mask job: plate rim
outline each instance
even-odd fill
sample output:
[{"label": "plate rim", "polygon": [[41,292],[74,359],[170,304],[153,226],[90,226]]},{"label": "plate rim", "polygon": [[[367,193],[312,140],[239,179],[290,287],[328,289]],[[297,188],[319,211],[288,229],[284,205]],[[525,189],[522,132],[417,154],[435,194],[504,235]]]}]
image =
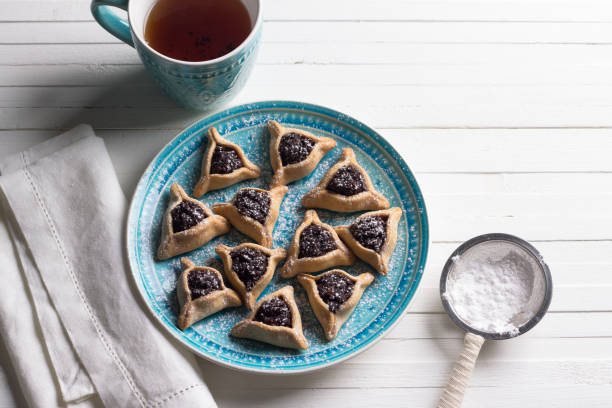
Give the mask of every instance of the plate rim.
[{"label": "plate rim", "polygon": [[[207,113],[186,125],[164,144],[146,166],[137,183],[131,196],[125,221],[124,238],[124,248],[128,261],[131,278],[137,289],[140,297],[146,306],[149,312],[162,327],[165,332],[169,334],[184,348],[202,358],[213,363],[232,370],[256,374],[277,375],[295,375],[320,370],[338,364],[362,353],[383,339],[404,317],[411,308],[423,275],[431,242],[429,231],[429,219],[423,194],[413,172],[393,145],[374,129],[352,116],[326,106],[294,100],[264,100],[244,103],[214,110]],[[176,138],[200,122],[221,114],[244,108],[241,114],[245,112],[265,108],[272,109],[278,106],[279,109],[310,111],[317,114],[324,114],[368,134],[375,142],[379,144],[404,171],[404,175],[410,183],[410,188],[415,199],[415,206],[419,211],[418,217],[421,226],[422,244],[418,260],[415,264],[414,290],[413,295],[401,312],[386,328],[377,332],[376,337],[361,347],[335,360],[303,368],[275,369],[235,365],[207,354],[189,344],[185,339],[166,327],[166,322],[153,309],[136,273],[137,268],[131,255],[129,239],[133,227],[129,224],[135,209],[135,199],[143,184],[149,180],[143,177],[160,156]]]}]

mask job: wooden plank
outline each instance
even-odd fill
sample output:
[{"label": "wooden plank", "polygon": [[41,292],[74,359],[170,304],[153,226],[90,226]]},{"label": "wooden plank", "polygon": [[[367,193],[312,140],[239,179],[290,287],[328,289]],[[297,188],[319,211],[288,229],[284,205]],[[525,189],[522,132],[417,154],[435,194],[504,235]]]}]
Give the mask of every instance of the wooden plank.
[{"label": "wooden plank", "polygon": [[[612,146],[612,131],[605,129],[495,129],[491,130],[475,129],[383,129],[379,132],[390,141],[400,152],[413,171],[420,172],[563,172],[581,171],[585,172],[612,171],[612,165],[608,165],[607,152]],[[570,192],[575,188],[589,188],[597,191],[597,178],[589,179],[586,186],[580,187],[562,175],[549,175],[541,175],[538,185],[523,184],[521,178],[513,178],[509,175],[497,176],[489,180],[501,192],[518,192],[517,188],[523,188],[533,193],[546,191],[555,185],[562,188],[565,183],[565,191]],[[463,191],[460,185],[453,185],[450,179],[442,179],[436,191],[451,193],[455,190]]]},{"label": "wooden plank", "polygon": [[350,0],[335,1],[330,5],[326,0],[317,0],[312,2],[299,4],[278,0],[266,3],[267,8],[266,15],[267,19],[310,20],[318,20],[332,17],[341,20],[353,19],[360,20],[426,20],[440,21],[473,20],[516,21],[608,21],[605,14],[599,14],[609,10],[609,4],[601,1],[519,1],[504,1],[500,0],[491,2],[485,0],[475,1],[468,0],[425,2],[414,1],[400,2],[378,2],[374,8],[368,1],[355,2]]},{"label": "wooden plank", "polygon": [[[509,70],[505,64],[497,64],[493,60],[488,64],[464,66],[426,65],[315,65],[291,64],[255,65],[247,86],[294,86],[300,84],[304,86],[364,86],[419,85],[423,86],[454,85],[469,86],[495,85],[544,86],[603,85],[608,86],[612,84],[612,78],[609,74],[611,67],[606,65],[581,65],[579,61],[552,68],[549,64],[536,65],[516,64]],[[140,63],[136,62],[132,65],[95,64],[92,60],[91,64],[41,65],[0,65],[0,86],[109,86],[127,76],[131,78],[131,82],[126,82],[125,87],[148,85],[155,85]]]},{"label": "wooden plank", "polygon": [[[584,313],[561,313],[550,312],[533,329],[521,336],[521,339],[534,338],[572,338],[603,337],[608,338],[612,337],[612,325],[609,324],[612,314],[608,312],[594,313],[589,314],[587,319]],[[450,319],[445,313],[433,314],[407,313],[393,330],[385,336],[385,340],[398,339],[463,339],[464,333]]]},{"label": "wooden plank", "polygon": [[[363,0],[357,1],[345,0],[330,2],[323,0],[316,0],[306,3],[278,0],[268,0],[264,3],[266,20],[367,20],[371,21],[386,20],[431,21],[498,21],[502,22],[515,21],[567,21],[571,22],[590,21],[610,21],[608,11],[609,3],[600,0],[574,1],[552,0],[522,1],[451,0],[431,2],[422,2],[417,0],[397,2],[381,2],[373,8],[371,3]],[[2,21],[87,21],[92,19],[88,8],[73,0],[39,0],[27,1],[3,0],[0,4],[3,10]]]},{"label": "wooden plank", "polygon": [[608,64],[612,58],[607,53],[612,46],[600,44],[596,46],[576,44],[561,45],[557,44],[417,44],[395,43],[349,43],[338,46],[335,42],[317,44],[305,43],[286,44],[280,43],[271,43],[261,49],[259,61],[266,64],[277,63],[327,64],[336,63],[349,64],[368,63],[373,64],[388,63],[408,65],[427,64],[444,64],[453,65],[476,64],[487,64],[492,61],[514,65],[518,63],[530,65],[572,63],[578,60],[589,65]]},{"label": "wooden plank", "polygon": [[[504,24],[484,22],[415,22],[321,21],[290,21],[267,21],[262,34],[262,43],[323,43],[331,41],[338,43],[367,43],[390,42],[415,43],[526,43],[603,44],[612,42],[612,25],[605,23],[524,23]],[[119,43],[120,41],[102,29],[93,21],[81,22],[7,22],[0,24],[0,43],[8,44],[107,43]]]},{"label": "wooden plank", "polygon": [[[381,386],[380,388],[366,387],[349,387],[338,389],[318,389],[309,388],[307,386],[289,390],[276,388],[249,390],[233,388],[229,385],[221,388],[213,388],[211,392],[221,407],[228,408],[243,408],[246,400],[251,408],[268,408],[272,406],[317,408],[323,406],[349,406],[354,408],[389,407],[408,406],[412,408],[429,408],[435,406],[442,392],[442,388],[411,388],[407,387],[393,388]],[[497,408],[526,408],[587,406],[591,408],[609,408],[609,398],[612,388],[608,385],[595,386],[581,385],[565,387],[556,387],[540,384],[518,387],[511,386],[506,379],[497,388],[469,386],[462,407],[467,408],[479,408],[493,405]]]},{"label": "wooden plank", "polygon": [[[285,376],[251,375],[219,367],[204,361],[199,362],[210,389],[217,390],[232,386],[242,390],[271,389],[290,391],[300,388],[333,389],[338,388],[397,388],[418,388],[441,387],[447,382],[453,361],[459,354],[462,344],[461,340],[452,340],[455,346],[443,356],[446,361],[436,361],[417,359],[413,361],[358,362],[362,355],[355,357],[344,363],[314,373]],[[512,387],[541,385],[552,386],[573,386],[577,385],[610,386],[612,371],[612,360],[570,360],[560,356],[560,361],[541,360],[503,361],[485,361],[479,359],[469,387],[494,387],[507,384]],[[582,341],[573,343],[573,348],[587,347],[589,342]],[[380,348],[384,345],[380,343],[373,348]]]},{"label": "wooden plank", "polygon": [[[467,233],[473,235],[499,230],[520,235],[532,240],[541,240],[550,239],[554,236],[558,239],[612,239],[612,215],[609,210],[612,200],[612,193],[595,194],[592,198],[570,194],[549,195],[537,194],[514,194],[459,196],[427,196],[431,232],[433,239],[440,237],[451,240],[460,239]],[[576,227],[561,227],[568,224]],[[483,214],[484,207],[488,210]]]},{"label": "wooden plank", "polygon": [[[479,366],[510,363],[522,362],[526,364],[531,362],[538,363],[547,361],[584,362],[591,360],[598,360],[602,363],[607,362],[602,368],[606,368],[610,372],[601,378],[595,380],[592,384],[607,384],[612,374],[612,351],[609,346],[611,338],[541,338],[521,336],[509,340],[485,342],[478,359]],[[382,363],[396,366],[426,363],[440,363],[447,364],[455,360],[461,351],[464,343],[459,339],[441,339],[435,338],[413,339],[385,339],[350,359],[348,363],[354,365]],[[487,381],[486,377],[482,377],[475,385],[494,385]],[[440,385],[433,383],[425,384],[421,382],[420,386],[435,386]],[[583,347],[576,347],[579,343]],[[566,376],[563,381],[568,381]],[[442,369],[438,373],[446,371]]]},{"label": "wooden plank", "polygon": [[608,23],[577,23],[573,24],[557,23],[526,23],[504,24],[480,22],[476,23],[430,22],[370,22],[364,21],[352,22],[320,22],[316,21],[302,22],[297,21],[285,22],[266,22],[262,37],[264,44],[277,42],[296,43],[327,43],[331,41],[338,43],[372,43],[389,42],[412,43],[513,43],[524,43],[603,44],[612,42],[612,25]]},{"label": "wooden plank", "polygon": [[[490,363],[542,361],[575,361],[596,360],[612,362],[612,350],[610,346],[610,338],[541,338],[522,336],[502,341],[489,341],[485,343],[479,355],[478,362],[483,364]],[[462,350],[463,342],[456,339],[386,339],[351,359],[351,363],[357,364],[382,363],[395,364],[421,362],[446,362],[453,361]],[[598,380],[607,383],[606,378]],[[579,343],[584,347],[574,347]]]},{"label": "wooden plank", "polygon": [[[341,389],[299,389],[288,391],[274,389],[246,391],[244,390],[234,391],[230,389],[212,390],[213,394],[220,406],[229,408],[236,407],[243,407],[245,399],[249,401],[249,406],[255,408],[267,408],[272,404],[288,407],[299,406],[303,407],[338,406],[348,406],[357,408],[382,407],[397,407],[399,403],[409,403],[410,407],[418,408],[435,406],[443,390],[437,388],[423,389],[402,388],[392,389],[384,388],[373,388],[360,389],[351,388]],[[498,408],[513,408],[519,405],[524,408],[540,408],[544,400],[547,407],[578,406],[585,404],[592,408],[607,407],[607,397],[611,391],[609,386],[594,386],[558,387],[533,386],[518,388],[513,387],[487,388],[470,388],[462,405],[464,408],[488,406],[493,400]]]},{"label": "wooden plank", "polygon": [[[484,344],[479,355],[478,362],[483,364],[492,363],[542,361],[581,361],[596,360],[612,362],[612,351],[609,338],[538,338],[522,336],[502,341],[489,341]],[[351,362],[357,364],[379,363],[383,362],[393,364],[420,362],[446,362],[453,361],[462,350],[463,342],[456,339],[387,339],[353,358]],[[601,378],[599,384],[607,383],[606,378]],[[574,347],[579,343],[584,347]]]},{"label": "wooden plank", "polygon": [[[391,86],[369,85],[354,86],[310,85],[294,84],[275,89],[269,84],[252,84],[245,88],[240,95],[243,100],[265,99],[274,96],[278,99],[290,100],[297,95],[306,100],[323,100],[332,105],[338,105],[347,100],[360,101],[364,105],[380,106],[384,104],[407,106],[438,106],[448,107],[467,104],[480,105],[502,99],[504,106],[529,106],[535,110],[541,107],[566,107],[570,106],[583,107],[608,107],[612,113],[612,85],[585,85],[561,86],[555,85],[499,86],[493,85],[471,86],[461,86],[397,85]],[[140,86],[118,87],[109,92],[107,87],[54,87],[50,89],[43,87],[4,87],[0,95],[0,107],[6,108],[21,107],[115,107],[119,106],[160,107],[174,107],[175,103],[167,98],[154,86],[144,85]],[[49,97],[50,92],[54,93],[54,98]]]},{"label": "wooden plank", "polygon": [[[427,194],[471,194],[494,193],[573,193],[577,194],[602,192],[602,188],[612,181],[612,176],[606,166],[593,163],[588,168],[586,164],[581,166],[576,162],[564,168],[563,155],[554,155],[555,159],[549,159],[546,164],[515,161],[515,167],[510,162],[505,166],[491,166],[492,160],[482,161],[480,170],[475,168],[460,169],[464,160],[458,161],[454,167],[444,165],[440,162],[436,171],[430,163],[431,172],[417,172],[420,186]],[[405,159],[413,148],[419,148],[425,152],[430,152],[421,145],[409,145],[393,144]],[[410,165],[423,169],[426,165],[414,160],[407,161]],[[596,163],[600,157],[585,156],[584,159],[593,158]],[[562,133],[558,137],[550,136],[556,140],[563,140]],[[581,133],[581,137],[591,137],[596,138],[592,132],[589,136]],[[533,139],[544,136],[541,132],[539,135],[534,134]],[[495,157],[502,159],[501,155]],[[497,137],[492,134],[491,138]]]},{"label": "wooden plank", "polygon": [[[42,108],[31,107],[27,108],[0,108],[0,124],[4,129],[39,129],[43,130],[71,128],[80,123],[87,123],[98,129],[181,129],[198,118],[204,116],[202,112],[188,111],[178,107],[172,108],[148,108],[144,109],[134,108],[94,108],[90,109],[76,108]],[[112,92],[112,88],[108,90]]]},{"label": "wooden plank", "polygon": [[[436,64],[452,66],[490,64],[494,62],[498,64],[535,66],[540,65],[556,66],[561,64],[594,66],[601,65],[612,66],[612,45],[604,44],[595,45],[577,44],[421,44],[399,43],[344,43],[340,45],[334,42],[325,43],[268,43],[260,48],[258,62],[262,64],[333,64],[410,65]],[[94,47],[89,44],[8,44],[0,45],[0,55],[4,55],[2,65],[67,64],[135,64],[140,61],[134,49],[124,44],[116,43],[98,44]]]},{"label": "wooden plank", "polygon": [[[537,108],[525,106],[482,104],[443,106],[439,105],[417,106],[388,106],[384,104],[366,105],[361,101],[346,101],[336,104],[328,103],[320,98],[307,99],[301,98],[306,102],[322,104],[357,118],[375,128],[434,128],[438,129],[457,128],[556,128],[560,127],[579,128],[612,128],[611,107],[557,107],[541,106]],[[75,107],[41,108],[35,107],[13,108],[0,108],[0,130],[32,130],[64,129],[72,127],[79,123],[88,123],[99,129],[179,129],[205,115],[205,112],[186,111],[178,107],[118,107],[80,108]],[[255,101],[238,96],[232,101],[232,105]],[[275,92],[261,96],[255,100],[275,99]],[[115,89],[111,87],[105,92],[112,93]]]},{"label": "wooden plank", "polygon": [[0,55],[3,55],[2,64],[9,65],[56,64],[62,65],[69,64],[89,63],[104,64],[139,64],[140,61],[136,52],[133,48],[125,44],[119,43],[110,43],[108,44],[98,44],[93,47],[89,44],[10,44],[0,45]]}]

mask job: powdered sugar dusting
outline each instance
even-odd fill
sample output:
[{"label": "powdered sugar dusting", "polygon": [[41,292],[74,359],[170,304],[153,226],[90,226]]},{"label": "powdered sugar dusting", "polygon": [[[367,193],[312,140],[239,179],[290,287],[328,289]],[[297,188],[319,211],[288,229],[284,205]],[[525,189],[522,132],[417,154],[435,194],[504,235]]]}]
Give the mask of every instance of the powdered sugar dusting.
[{"label": "powdered sugar dusting", "polygon": [[[274,234],[274,248],[288,248],[296,228],[302,221],[305,211],[301,206],[301,198],[308,191],[315,187],[324,174],[338,159],[344,146],[353,148],[361,165],[365,168],[377,189],[389,199],[391,205],[406,209],[398,228],[398,239],[387,277],[380,276],[368,265],[359,260],[354,266],[340,267],[352,275],[369,272],[376,276],[375,282],[367,289],[353,314],[333,341],[327,342],[320,325],[313,313],[304,290],[295,279],[282,279],[277,273],[260,298],[286,285],[292,285],[301,314],[305,335],[311,344],[307,351],[288,350],[246,339],[236,339],[229,336],[231,327],[250,313],[243,307],[226,309],[197,323],[180,335],[186,337],[208,355],[246,364],[259,365],[264,357],[268,367],[297,367],[326,361],[368,341],[397,309],[415,280],[421,230],[417,226],[418,209],[397,177],[401,177],[401,170],[381,149],[350,127],[307,112],[275,110],[254,111],[221,119],[195,130],[143,176],[149,182],[138,221],[139,276],[155,309],[173,326],[177,318],[176,282],[181,271],[179,257],[160,262],[154,259],[160,237],[160,226],[169,198],[168,189],[173,182],[178,182],[189,195],[200,174],[200,167],[207,126],[214,125],[225,138],[241,146],[249,159],[261,168],[262,174],[259,179],[245,181],[222,190],[212,191],[199,199],[206,205],[229,201],[239,189],[247,186],[267,189],[273,174],[269,160],[269,135],[265,125],[271,118],[290,127],[302,128],[318,135],[332,137],[338,142],[337,147],[327,154],[310,176],[289,185],[289,190],[283,201]],[[211,266],[223,272],[223,266],[213,250],[218,243],[233,246],[252,240],[233,229],[227,234],[217,237],[204,246],[185,255],[198,265]],[[331,225],[348,225],[361,213],[346,214],[316,210],[322,221]]]},{"label": "powdered sugar dusting", "polygon": [[462,256],[453,256],[453,266],[448,276],[446,291],[443,295],[448,301],[458,317],[473,329],[489,333],[503,333],[518,334],[519,328],[535,315],[541,303],[542,297],[542,279],[539,267],[531,255],[517,245],[503,241],[491,241],[479,244],[471,248]]}]

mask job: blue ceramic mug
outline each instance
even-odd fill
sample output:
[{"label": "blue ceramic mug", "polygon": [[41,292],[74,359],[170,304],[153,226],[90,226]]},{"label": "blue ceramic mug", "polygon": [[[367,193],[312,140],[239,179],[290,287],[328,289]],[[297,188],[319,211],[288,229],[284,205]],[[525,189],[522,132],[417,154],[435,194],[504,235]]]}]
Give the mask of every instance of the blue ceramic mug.
[{"label": "blue ceramic mug", "polygon": [[[178,60],[165,56],[152,48],[144,41],[144,33],[147,16],[157,0],[92,0],[91,7],[92,15],[100,25],[113,35],[136,49],[143,63],[154,79],[171,98],[184,107],[202,110],[214,109],[225,104],[241,90],[248,77],[253,66],[260,38],[262,22],[261,4],[259,0],[242,0],[247,9],[253,27],[251,33],[236,49],[216,59],[199,62],[191,62]],[[116,13],[117,8],[127,11],[127,19]]]}]

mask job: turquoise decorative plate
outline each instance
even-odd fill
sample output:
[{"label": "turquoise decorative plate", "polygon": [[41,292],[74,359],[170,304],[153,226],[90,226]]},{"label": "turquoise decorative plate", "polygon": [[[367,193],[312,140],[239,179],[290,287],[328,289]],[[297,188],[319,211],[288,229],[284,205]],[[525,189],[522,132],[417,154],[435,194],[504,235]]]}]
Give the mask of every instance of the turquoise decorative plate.
[{"label": "turquoise decorative plate", "polygon": [[[424,201],[415,178],[398,153],[375,131],[351,117],[324,107],[296,102],[270,101],[237,106],[203,118],[178,134],[153,160],[138,183],[129,211],[127,230],[127,243],[130,265],[138,288],[148,306],[168,332],[198,355],[217,363],[241,370],[275,373],[301,372],[325,367],[357,354],[381,338],[401,317],[414,295],[422,275],[428,247],[428,224]],[[175,287],[180,271],[179,256],[161,263],[154,259],[159,244],[161,220],[169,199],[169,187],[174,182],[180,183],[189,195],[200,174],[200,166],[208,128],[214,125],[224,137],[241,146],[248,158],[262,169],[262,176],[255,180],[248,180],[222,190],[208,192],[200,200],[209,205],[230,200],[239,188],[251,186],[267,189],[273,175],[269,161],[269,135],[265,123],[273,119],[286,126],[305,129],[315,134],[335,138],[338,146],[327,154],[309,177],[291,184],[282,204],[274,235],[274,247],[288,248],[294,232],[305,214],[300,202],[302,196],[316,185],[323,175],[338,159],[343,148],[350,147],[355,151],[358,161],[369,174],[376,189],[388,198],[392,206],[400,207],[405,211],[398,228],[398,239],[387,276],[380,276],[368,265],[360,261],[354,265],[342,268],[352,274],[371,272],[376,276],[375,282],[367,289],[353,314],[333,341],[327,343],[319,323],[312,311],[305,292],[295,279],[284,280],[277,274],[261,296],[287,285],[294,287],[303,322],[304,333],[311,346],[304,351],[284,349],[246,339],[236,339],[229,336],[231,327],[249,315],[245,307],[224,310],[197,323],[183,332],[176,327],[178,308]],[[218,244],[236,245],[250,239],[233,229],[230,233],[218,237],[204,246],[185,255],[199,265],[205,265],[224,270],[213,248]],[[331,225],[349,224],[359,213],[343,214],[318,209],[321,220]]]}]

